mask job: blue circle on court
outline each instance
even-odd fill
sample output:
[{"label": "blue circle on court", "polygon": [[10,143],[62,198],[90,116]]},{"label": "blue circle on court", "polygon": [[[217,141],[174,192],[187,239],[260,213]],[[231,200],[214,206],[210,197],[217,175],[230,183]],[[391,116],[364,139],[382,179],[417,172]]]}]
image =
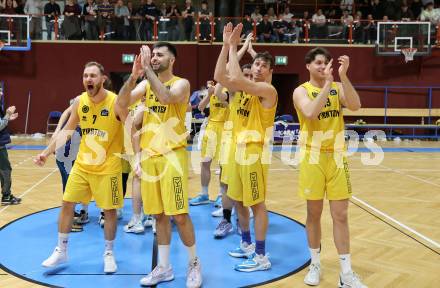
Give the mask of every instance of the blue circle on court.
[{"label": "blue circle on court", "polygon": [[[47,269],[41,266],[41,262],[51,254],[57,243],[57,221],[60,208],[52,208],[22,217],[0,228],[0,246],[3,250],[0,254],[0,267],[8,273],[33,283],[51,287],[77,287],[86,288],[107,287],[140,287],[139,280],[151,271],[153,260],[154,235],[149,227],[144,234],[131,234],[123,232],[123,227],[128,221],[131,215],[131,201],[126,201],[122,220],[119,220],[117,234],[114,246],[114,252],[118,267],[117,273],[110,275],[103,274],[103,263],[104,241],[103,230],[98,224],[99,211],[92,202],[89,208],[90,223],[86,224],[83,232],[69,234],[68,263],[54,269]],[[303,224],[280,214],[269,212],[269,225],[266,244],[272,266],[270,270],[248,273],[235,271],[233,267],[244,260],[228,256],[228,251],[236,248],[242,238],[234,233],[221,240],[214,239],[213,232],[220,219],[211,217],[212,205],[190,207],[190,214],[195,228],[197,253],[202,262],[203,287],[251,287],[273,282],[291,275],[307,267],[310,260],[305,229]],[[185,287],[188,258],[187,250],[181,242],[175,225],[173,225],[170,258],[170,262],[173,267],[175,279],[171,282],[161,283],[157,287]]]}]

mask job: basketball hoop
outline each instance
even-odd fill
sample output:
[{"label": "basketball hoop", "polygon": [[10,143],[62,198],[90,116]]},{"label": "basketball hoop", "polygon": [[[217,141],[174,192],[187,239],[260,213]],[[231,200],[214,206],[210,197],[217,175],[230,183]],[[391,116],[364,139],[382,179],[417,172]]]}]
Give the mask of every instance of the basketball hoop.
[{"label": "basketball hoop", "polygon": [[410,62],[408,61],[413,61],[413,58],[416,52],[417,52],[417,48],[402,48],[401,50],[402,54],[404,54],[405,59],[405,63]]}]

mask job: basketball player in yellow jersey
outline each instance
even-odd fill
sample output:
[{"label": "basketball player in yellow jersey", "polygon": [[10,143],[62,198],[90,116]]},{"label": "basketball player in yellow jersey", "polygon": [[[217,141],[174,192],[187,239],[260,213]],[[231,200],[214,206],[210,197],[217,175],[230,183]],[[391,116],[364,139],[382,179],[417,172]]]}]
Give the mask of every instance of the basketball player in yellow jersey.
[{"label": "basketball player in yellow jersey", "polygon": [[104,273],[114,273],[118,269],[113,254],[113,242],[115,238],[117,218],[115,209],[123,207],[123,199],[121,183],[121,160],[115,153],[122,153],[123,135],[121,121],[125,121],[128,111],[116,103],[117,96],[113,93],[104,89],[103,84],[105,80],[104,69],[100,63],[90,62],[85,65],[83,76],[83,84],[86,91],[76,98],[72,108],[72,112],[67,123],[55,141],[51,141],[47,148],[33,160],[38,165],[44,165],[48,157],[54,152],[56,148],[63,145],[79,124],[82,132],[82,136],[77,157],[67,182],[58,224],[58,243],[52,255],[41,264],[45,267],[54,267],[67,261],[67,252],[68,234],[71,228],[75,203],[80,202],[86,204],[94,197],[97,205],[104,210],[106,220],[104,230],[105,239],[104,268]]},{"label": "basketball player in yellow jersey", "polygon": [[347,76],[347,72],[349,65],[349,57],[344,55],[338,58],[339,66],[338,71],[341,82],[334,82],[332,65],[333,61],[328,51],[322,48],[316,48],[309,51],[305,58],[306,66],[310,74],[310,80],[296,88],[293,94],[294,105],[297,112],[300,124],[300,139],[299,144],[303,158],[300,163],[299,188],[299,195],[307,201],[307,218],[306,227],[311,257],[311,264],[303,282],[309,285],[319,285],[321,270],[320,263],[320,251],[321,231],[320,220],[322,212],[324,195],[329,201],[333,223],[333,231],[334,241],[339,255],[341,270],[338,287],[362,288],[366,287],[352,270],[350,256],[348,218],[347,220],[348,200],[351,195],[351,187],[347,164],[344,154],[344,122],[342,112],[342,106],[354,111],[359,109],[361,105],[358,93],[356,92]]},{"label": "basketball player in yellow jersey", "polygon": [[[224,124],[228,116],[228,103],[225,101],[221,101],[214,93],[215,86],[212,81],[208,81],[207,89],[209,94],[199,103],[198,108],[202,112],[209,103],[209,109],[208,124],[207,124],[202,137],[201,154],[201,184],[202,192],[197,196],[189,201],[190,205],[203,205],[209,203],[208,189],[211,177],[211,164],[213,160],[219,160],[219,156],[221,145],[221,136]],[[220,196],[223,192],[224,188],[220,183]]]},{"label": "basketball player in yellow jersey", "polygon": [[[169,281],[175,278],[169,260],[171,233],[170,216],[172,216],[178,228],[180,237],[189,254],[189,267],[187,273],[187,287],[200,287],[202,283],[201,267],[200,261],[196,255],[195,237],[193,225],[188,213],[188,172],[186,144],[187,140],[187,131],[184,124],[187,105],[190,93],[190,86],[188,80],[173,75],[173,67],[177,54],[175,47],[171,44],[166,42],[158,42],[153,47],[152,54],[148,46],[142,46],[141,55],[136,57],[132,70],[132,74],[122,88],[118,97],[118,103],[126,107],[141,97],[145,95],[146,99],[145,105],[147,110],[143,115],[143,119],[135,119],[142,121],[140,145],[142,152],[137,154],[142,157],[136,172],[141,176],[142,186],[142,197],[145,213],[155,215],[156,219],[158,250],[158,264],[151,273],[140,280],[141,285],[152,286],[164,281]],[[135,88],[136,80],[145,73],[147,80],[142,81]],[[138,144],[134,143],[135,148],[139,149]]]},{"label": "basketball player in yellow jersey", "polygon": [[[251,69],[253,76],[253,81],[244,77],[237,58],[237,46],[240,41],[240,36],[243,25],[239,24],[233,29],[232,23],[228,23],[224,28],[223,35],[223,46],[217,62],[214,78],[230,91],[242,91],[239,108],[231,112],[236,114],[233,123],[233,133],[236,145],[235,159],[229,168],[228,191],[228,196],[236,201],[236,206],[242,231],[242,239],[240,247],[228,253],[234,257],[249,257],[243,263],[235,266],[235,270],[248,272],[269,269],[271,264],[265,251],[265,241],[268,223],[268,218],[265,201],[267,178],[267,165],[262,164],[263,151],[267,130],[272,131],[277,101],[277,90],[269,83],[272,76],[273,57],[268,53],[258,53],[253,60]],[[254,213],[256,241],[256,245],[252,243],[249,228],[249,212],[247,207],[251,207]],[[229,69],[225,68],[229,51]]]}]

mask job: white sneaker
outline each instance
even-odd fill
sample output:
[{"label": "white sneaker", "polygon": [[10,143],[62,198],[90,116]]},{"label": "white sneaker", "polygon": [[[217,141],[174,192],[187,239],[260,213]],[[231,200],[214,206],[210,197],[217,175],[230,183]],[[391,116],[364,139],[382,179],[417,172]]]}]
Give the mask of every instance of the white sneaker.
[{"label": "white sneaker", "polygon": [[117,219],[122,219],[123,217],[123,209],[122,208],[120,209],[116,209],[117,211]]},{"label": "white sneaker", "polygon": [[306,275],[304,279],[304,283],[308,285],[314,286],[319,285],[320,281],[321,271],[320,264],[318,263],[316,264],[310,264],[308,273]]},{"label": "white sneaker", "polygon": [[253,210],[249,207],[249,218],[254,218]]},{"label": "white sneaker", "polygon": [[362,283],[360,278],[356,273],[352,272],[348,273],[346,273],[344,274],[340,273],[338,288],[368,288],[367,286]]},{"label": "white sneaker", "polygon": [[137,219],[133,216],[127,225],[123,226],[125,227],[123,228],[126,233],[134,233],[136,234],[143,233],[145,230],[144,226],[141,220]]},{"label": "white sneaker", "polygon": [[105,221],[104,213],[102,212],[101,211],[98,221],[98,223],[102,229],[104,227]]},{"label": "white sneaker", "polygon": [[104,256],[103,254],[104,262],[104,273],[115,273],[117,270],[117,265],[112,251],[105,251]]},{"label": "white sneaker", "polygon": [[[211,213],[212,217],[223,217],[223,207],[220,206],[220,208],[216,210]],[[233,208],[231,214],[231,216],[235,215],[235,208]]]},{"label": "white sneaker", "polygon": [[201,287],[202,283],[202,277],[200,260],[196,256],[189,264],[188,270],[187,273],[187,278],[186,287],[189,288],[197,288]]},{"label": "white sneaker", "polygon": [[170,267],[166,268],[160,266],[156,266],[153,270],[153,271],[149,273],[146,277],[144,277],[140,280],[140,284],[143,286],[152,286],[162,282],[169,281],[173,280],[174,278],[173,271],[171,265],[168,266]]},{"label": "white sneaker", "polygon": [[255,253],[255,243],[249,244],[246,243],[242,241],[240,241],[240,246],[230,251],[229,250],[229,255],[233,257],[240,258],[247,258]]},{"label": "white sneaker", "polygon": [[146,218],[143,223],[143,226],[147,228],[148,227],[152,227],[154,223],[154,217],[150,215],[147,215]]},{"label": "white sneaker", "polygon": [[62,251],[57,245],[54,250],[50,257],[46,259],[46,260],[42,262],[42,266],[50,268],[52,268],[64,263],[66,263],[68,259],[67,252],[68,251]]}]

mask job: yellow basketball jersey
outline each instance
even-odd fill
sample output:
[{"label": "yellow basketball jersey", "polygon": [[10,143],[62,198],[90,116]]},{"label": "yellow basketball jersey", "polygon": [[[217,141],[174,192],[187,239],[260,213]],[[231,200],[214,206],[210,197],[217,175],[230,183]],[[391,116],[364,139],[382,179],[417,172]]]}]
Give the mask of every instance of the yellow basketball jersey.
[{"label": "yellow basketball jersey", "polygon": [[121,122],[117,118],[114,107],[117,95],[107,90],[106,98],[99,103],[93,103],[86,92],[82,93],[80,96],[79,104],[77,112],[79,117],[82,136],[76,161],[75,166],[83,171],[96,174],[111,174],[121,172],[121,158],[114,153],[121,153],[123,144],[123,134]]},{"label": "yellow basketball jersey", "polygon": [[[125,127],[123,122],[121,124],[124,130],[123,131],[124,138],[123,153],[134,154],[133,150],[131,136],[131,127]],[[128,107],[129,116],[133,118],[134,120],[136,110],[139,105],[141,104],[141,100],[140,99]]]},{"label": "yellow basketball jersey", "polygon": [[[308,119],[302,114],[301,110],[295,107],[297,112],[300,124],[300,146],[304,146],[308,149],[313,148],[322,151],[330,152],[335,151],[335,143],[340,147],[336,150],[344,149],[344,123],[340,99],[339,98],[339,90],[336,82],[333,82],[329,93],[327,103],[316,119]],[[309,82],[300,85],[307,90],[308,97],[312,100],[316,98],[322,89],[314,86]]]},{"label": "yellow basketball jersey", "polygon": [[276,112],[276,103],[273,108],[267,109],[263,107],[258,96],[252,95],[245,92],[241,92],[238,98],[236,94],[234,98],[235,105],[231,108],[235,110],[230,113],[234,113],[233,118],[233,130],[236,143],[260,143],[264,145],[265,137],[272,137],[272,132],[275,114]]},{"label": "yellow basketball jersey", "polygon": [[[141,144],[141,148],[153,156],[159,156],[178,148],[187,146],[187,131],[185,127],[185,117],[187,106],[187,101],[181,103],[164,105],[160,103],[158,99],[154,94],[149,84],[146,85],[146,98],[145,105],[148,111],[144,112],[142,128]],[[168,90],[177,81],[182,78],[175,76],[170,80],[162,84],[164,84]]]},{"label": "yellow basketball jersey", "polygon": [[213,95],[210,98],[210,103],[209,101],[210,107],[210,114],[208,119],[209,121],[220,122],[225,122],[228,117],[229,111],[227,103],[222,102],[217,96]]}]

